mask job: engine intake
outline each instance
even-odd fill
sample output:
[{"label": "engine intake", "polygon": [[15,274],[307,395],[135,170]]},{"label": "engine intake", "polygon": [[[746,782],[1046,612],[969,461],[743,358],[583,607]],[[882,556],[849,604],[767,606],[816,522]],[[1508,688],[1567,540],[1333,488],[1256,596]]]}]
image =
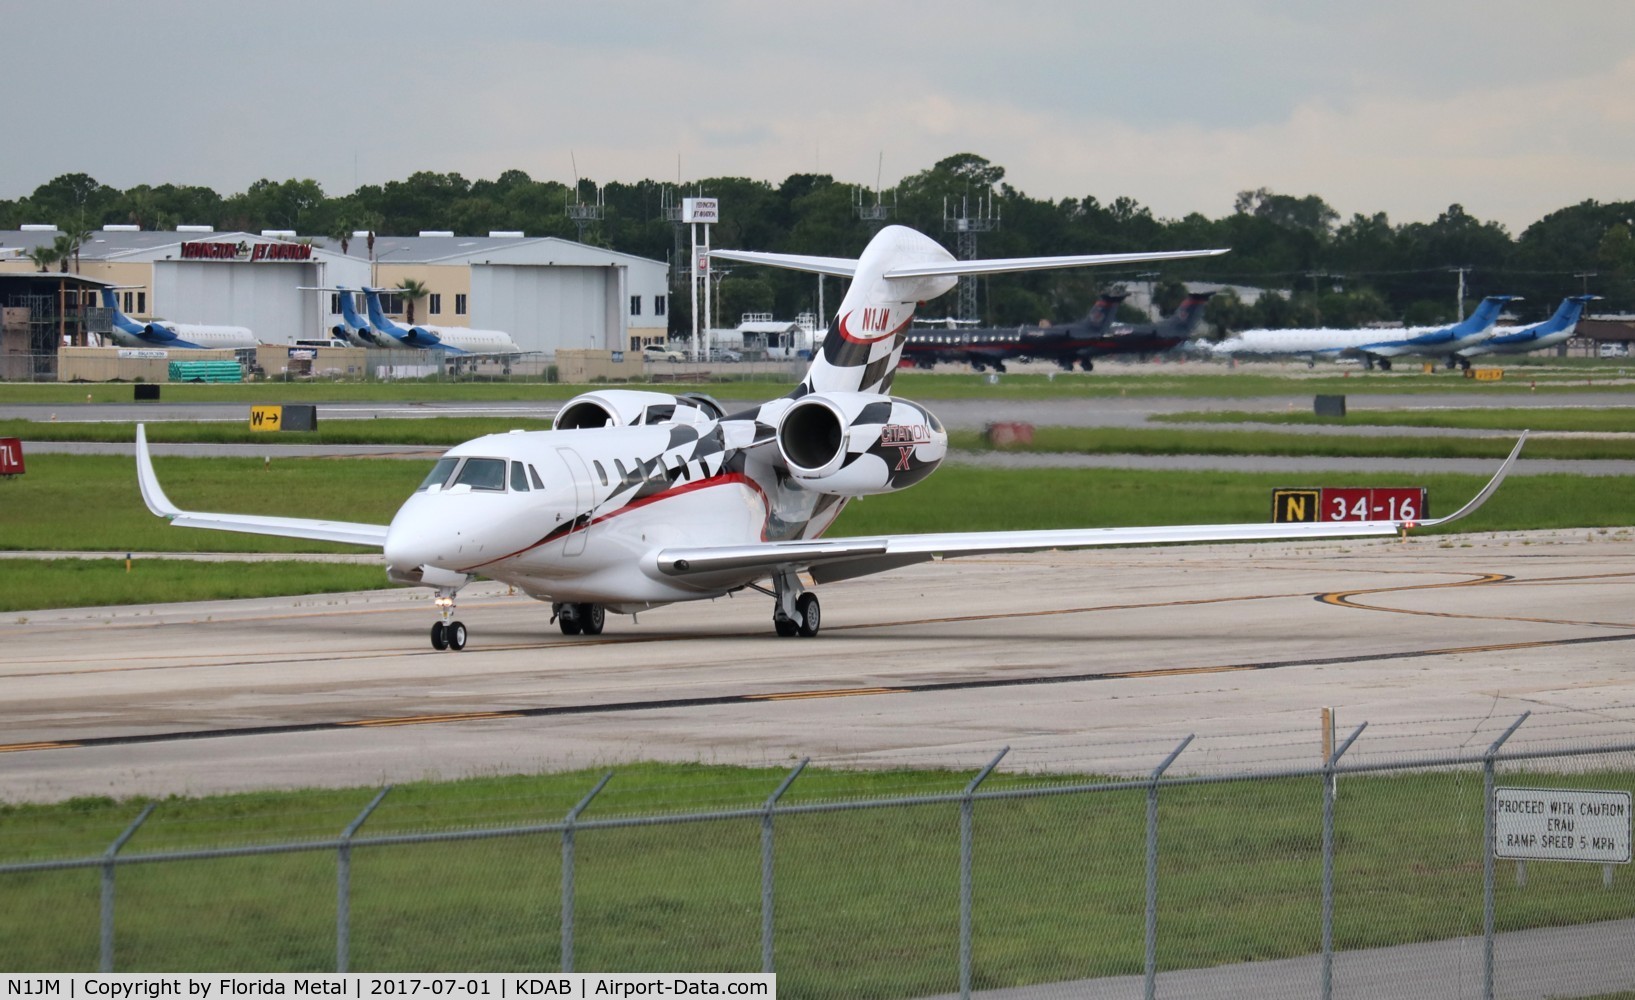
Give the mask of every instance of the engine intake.
[{"label": "engine intake", "polygon": [[572,399],[559,411],[553,423],[553,429],[561,430],[616,426],[620,427],[665,424],[704,424],[720,415],[720,406],[707,396],[673,396],[665,393],[634,390],[607,390],[582,394]]},{"label": "engine intake", "polygon": [[794,480],[815,491],[844,496],[863,496],[898,491],[921,480],[937,467],[947,453],[947,433],[932,412],[908,400],[861,393],[831,393],[804,396],[788,408],[778,423],[776,441],[781,458]]}]

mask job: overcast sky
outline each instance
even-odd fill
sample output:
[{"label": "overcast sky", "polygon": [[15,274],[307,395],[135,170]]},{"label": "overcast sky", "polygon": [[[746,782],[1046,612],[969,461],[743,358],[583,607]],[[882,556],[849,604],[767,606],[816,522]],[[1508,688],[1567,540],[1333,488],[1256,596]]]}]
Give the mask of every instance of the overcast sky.
[{"label": "overcast sky", "polygon": [[193,182],[231,195],[258,179],[315,178],[331,196],[429,169],[488,179],[515,167],[538,179],[623,181],[742,176],[775,182],[800,171],[885,187],[954,153],[973,152],[1005,168],[1007,183],[1035,198],[1131,196],[1165,217],[1230,213],[1236,191],[1261,187],[1292,195],[1318,194],[1342,213],[1386,211],[1394,223],[1433,219],[1452,202],[1518,231],[1547,212],[1583,200],[1635,200],[1635,4],[1614,0],[1373,0],[1363,3],[1191,0],[1097,3],[1086,0],[753,2],[746,0],[670,2],[475,0],[79,3],[69,0],[0,0],[7,51],[0,86],[7,110],[0,198],[19,198],[59,174],[82,171],[111,186]]}]

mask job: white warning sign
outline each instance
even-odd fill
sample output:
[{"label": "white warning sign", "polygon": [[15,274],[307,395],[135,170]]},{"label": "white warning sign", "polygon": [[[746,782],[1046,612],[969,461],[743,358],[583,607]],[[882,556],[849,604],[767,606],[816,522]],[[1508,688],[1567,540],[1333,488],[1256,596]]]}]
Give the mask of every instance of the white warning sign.
[{"label": "white warning sign", "polygon": [[1495,790],[1495,857],[1512,859],[1577,861],[1605,864],[1618,864],[1631,862],[1631,793],[1627,791],[1596,791],[1563,789],[1500,788]]}]

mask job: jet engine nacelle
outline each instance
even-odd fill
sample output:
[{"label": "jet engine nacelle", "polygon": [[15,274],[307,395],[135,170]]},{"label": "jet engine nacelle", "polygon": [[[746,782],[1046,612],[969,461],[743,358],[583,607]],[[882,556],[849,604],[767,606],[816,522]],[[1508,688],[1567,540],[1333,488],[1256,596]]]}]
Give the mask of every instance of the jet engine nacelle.
[{"label": "jet engine nacelle", "polygon": [[561,430],[611,426],[617,427],[665,424],[703,424],[721,416],[721,407],[707,396],[697,395],[674,396],[665,393],[633,390],[604,390],[582,394],[570,400],[558,413],[553,423],[553,429]]},{"label": "jet engine nacelle", "polygon": [[908,400],[861,393],[829,393],[804,396],[786,409],[777,425],[776,442],[781,458],[795,480],[812,491],[844,496],[862,496],[892,492],[916,483],[931,473],[947,454],[947,433],[932,412]]}]

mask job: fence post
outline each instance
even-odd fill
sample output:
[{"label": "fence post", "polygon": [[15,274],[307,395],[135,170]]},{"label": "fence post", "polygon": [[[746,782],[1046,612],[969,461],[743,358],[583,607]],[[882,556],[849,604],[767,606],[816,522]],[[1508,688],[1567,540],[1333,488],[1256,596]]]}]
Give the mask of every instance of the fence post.
[{"label": "fence post", "polygon": [[149,803],[117,839],[105,851],[102,869],[99,971],[106,973],[114,971],[114,925],[115,879],[113,859],[126,843],[154,810],[158,803]]},{"label": "fence post", "polygon": [[1493,1000],[1494,994],[1493,974],[1495,923],[1495,817],[1494,812],[1495,778],[1494,757],[1502,746],[1531,714],[1530,709],[1516,719],[1505,732],[1498,737],[1484,755],[1484,837],[1483,841],[1484,863],[1484,947],[1483,1000]]},{"label": "fence post", "polygon": [[961,804],[960,964],[960,995],[963,1000],[969,1000],[971,989],[972,943],[972,847],[974,803],[972,796],[979,785],[984,781],[1011,748],[1007,745],[969,782],[964,791],[965,797]]},{"label": "fence post", "polygon": [[337,885],[337,972],[344,973],[348,971],[349,959],[350,912],[350,840],[394,786],[386,785],[340,835],[341,844],[338,850]]},{"label": "fence post", "polygon": [[1368,725],[1365,721],[1340,745],[1335,748],[1331,756],[1325,761],[1323,771],[1324,807],[1323,820],[1322,897],[1322,954],[1321,995],[1324,1000],[1332,998],[1332,972],[1333,950],[1332,930],[1333,914],[1333,880],[1334,804],[1336,787],[1334,769],[1338,761]]},{"label": "fence post", "polygon": [[775,805],[808,764],[810,757],[803,759],[797,764],[765,802],[762,821],[762,970],[765,974],[774,972],[774,870],[773,847],[773,809]]},{"label": "fence post", "polygon": [[579,815],[610,780],[614,772],[609,770],[597,784],[567,815],[563,832],[561,942],[561,972],[568,973],[573,971],[574,872],[574,825]]},{"label": "fence post", "polygon": [[1158,852],[1157,826],[1158,780],[1196,735],[1190,734],[1151,772],[1147,798],[1146,880],[1145,947],[1145,1000],[1155,1000],[1156,990],[1157,876]]}]

